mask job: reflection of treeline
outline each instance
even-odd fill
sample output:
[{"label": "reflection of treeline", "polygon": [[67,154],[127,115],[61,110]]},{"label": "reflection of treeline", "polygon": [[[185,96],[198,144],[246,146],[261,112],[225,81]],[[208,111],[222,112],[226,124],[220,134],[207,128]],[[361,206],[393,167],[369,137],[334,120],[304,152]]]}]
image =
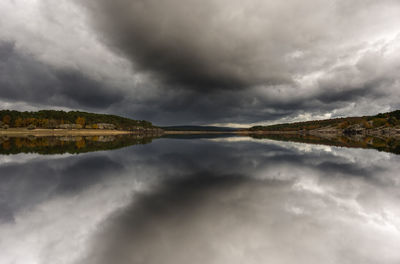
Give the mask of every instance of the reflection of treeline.
[{"label": "reflection of treeline", "polygon": [[309,130],[313,130],[326,127],[330,127],[340,129],[345,129],[350,127],[356,125],[360,126],[361,128],[370,129],[384,127],[391,127],[400,126],[400,110],[397,111],[381,114],[374,116],[355,117],[341,118],[322,120],[301,122],[280,124],[268,126],[255,126],[249,129],[252,131],[257,131],[261,130],[266,131],[290,131]]},{"label": "reflection of treeline", "polygon": [[374,136],[356,137],[341,136],[333,137],[321,137],[313,135],[306,134],[300,135],[302,134],[258,134],[256,135],[250,135],[254,138],[259,139],[270,139],[274,140],[295,142],[304,143],[324,145],[341,147],[356,148],[362,148],[375,149],[381,151],[390,152],[396,154],[400,154],[400,138],[390,137],[372,137]]},{"label": "reflection of treeline", "polygon": [[66,111],[47,110],[43,110],[36,112],[23,112],[6,110],[2,110],[0,113],[0,125],[10,127],[27,127],[31,126],[41,128],[57,128],[65,124],[72,124],[80,126],[78,127],[97,128],[98,124],[113,124],[118,129],[130,130],[140,128],[149,128],[153,127],[152,123],[142,120],[134,120],[114,115],[99,114],[76,111],[64,112]]},{"label": "reflection of treeline", "polygon": [[116,136],[96,136],[74,137],[16,137],[12,138],[4,137],[0,137],[0,154],[36,153],[43,154],[61,154],[66,153],[75,154],[95,151],[116,149],[128,146],[151,143],[153,138],[149,137],[145,137],[138,135],[118,135]]}]

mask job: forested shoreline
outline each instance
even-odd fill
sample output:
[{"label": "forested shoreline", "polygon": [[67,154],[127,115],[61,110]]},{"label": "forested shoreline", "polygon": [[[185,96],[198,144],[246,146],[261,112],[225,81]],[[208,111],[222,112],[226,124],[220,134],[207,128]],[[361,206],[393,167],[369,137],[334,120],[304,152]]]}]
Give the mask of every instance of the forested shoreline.
[{"label": "forested shoreline", "polygon": [[325,131],[349,133],[355,133],[365,131],[379,131],[387,129],[400,129],[400,110],[379,114],[374,116],[352,117],[310,121],[280,124],[265,126],[255,126],[250,128],[249,130],[254,132],[261,131],[278,131],[282,132],[313,131]]},{"label": "forested shoreline", "polygon": [[151,122],[143,120],[135,120],[114,115],[90,113],[78,111],[68,111],[70,112],[55,110],[43,110],[35,112],[24,112],[8,110],[0,110],[0,129],[16,128],[20,128],[37,129],[35,128],[52,129],[60,128],[69,129],[106,129],[129,130],[151,129],[156,128]]}]

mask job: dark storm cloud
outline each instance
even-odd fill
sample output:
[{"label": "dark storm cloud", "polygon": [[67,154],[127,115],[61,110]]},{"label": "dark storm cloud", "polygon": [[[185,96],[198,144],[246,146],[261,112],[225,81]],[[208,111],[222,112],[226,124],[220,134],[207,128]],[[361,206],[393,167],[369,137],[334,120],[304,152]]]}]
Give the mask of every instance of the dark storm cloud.
[{"label": "dark storm cloud", "polygon": [[18,53],[15,49],[13,43],[0,42],[0,99],[4,99],[14,101],[22,101],[37,104],[56,106],[87,108],[106,108],[113,104],[122,100],[122,95],[108,87],[84,75],[77,70],[54,68],[35,60],[32,56]]},{"label": "dark storm cloud", "polygon": [[[166,2],[157,0],[139,1],[116,0],[112,1],[89,1],[84,4],[99,38],[114,51],[132,62],[136,71],[151,72],[156,80],[161,82],[161,98],[154,102],[154,111],[145,109],[146,102],[141,107],[120,109],[121,112],[139,113],[162,125],[184,123],[247,123],[295,118],[304,113],[314,116],[323,115],[355,104],[360,114],[367,109],[368,102],[382,99],[392,110],[400,105],[395,99],[383,99],[390,94],[400,97],[393,88],[398,80],[394,70],[400,64],[395,45],[395,26],[399,22],[395,15],[400,12],[399,6],[393,1],[369,1],[361,3],[357,1],[300,1],[293,0],[285,2],[267,1],[204,1],[200,4],[193,0],[187,1],[174,0]],[[376,20],[372,29],[370,15]]]},{"label": "dark storm cloud", "polygon": [[13,54],[14,48],[14,44],[9,42],[0,42],[0,61],[5,61]]},{"label": "dark storm cloud", "polygon": [[[254,49],[260,50],[259,36],[251,29],[252,23],[245,25],[240,14],[238,20],[244,24],[238,26],[234,18],[226,18],[235,14],[221,13],[221,5],[214,1],[204,1],[200,4],[192,0],[183,2],[176,0],[167,2],[155,0],[147,1],[132,1],[120,0],[111,2],[102,0],[89,2],[87,6],[92,11],[95,27],[99,29],[106,42],[113,48],[126,54],[134,63],[138,70],[151,71],[162,77],[167,83],[181,84],[189,88],[204,90],[223,88],[233,89],[260,83],[289,82],[290,78],[285,71],[278,71],[277,66],[286,67],[274,57],[264,58],[258,58],[258,54],[254,53]],[[285,45],[273,46],[269,43],[264,43],[266,51],[280,53]]]},{"label": "dark storm cloud", "polygon": [[115,103],[121,102],[123,98],[122,94],[112,90],[111,88],[107,88],[104,84],[100,83],[89,78],[76,71],[61,71],[56,71],[55,75],[61,86],[59,93],[63,97],[68,98],[71,102],[73,104],[85,107],[95,108],[99,109],[106,108]]},{"label": "dark storm cloud", "polygon": [[216,123],[220,122],[247,123],[256,122],[262,120],[274,120],[292,114],[293,109],[299,109],[300,107],[313,108],[317,103],[322,109],[328,106],[317,102],[308,101],[308,103],[304,102],[301,98],[287,102],[279,102],[271,98],[260,98],[255,90],[215,92],[211,94],[207,94],[197,91],[186,90],[173,95],[161,95],[155,100],[144,101],[138,105],[132,104],[127,104],[119,108],[114,108],[121,113],[127,113],[131,116],[139,116],[152,121],[158,125],[204,124]]},{"label": "dark storm cloud", "polygon": [[[204,89],[225,87],[229,88],[248,87],[257,84],[291,83],[295,74],[307,74],[307,70],[321,68],[325,70],[335,64],[343,57],[348,56],[351,50],[340,50],[332,45],[340,44],[345,36],[350,42],[367,28],[361,28],[360,33],[354,36],[353,27],[365,27],[370,24],[357,3],[349,4],[342,0],[335,3],[310,0],[301,2],[293,0],[283,3],[253,0],[245,3],[238,1],[221,1],[207,0],[200,4],[193,0],[187,1],[174,0],[167,2],[157,0],[139,1],[118,0],[114,1],[97,0],[88,2],[86,6],[92,15],[94,25],[102,39],[113,48],[125,54],[140,68],[157,72],[167,79],[180,82],[186,85]],[[366,13],[376,9],[380,11],[393,7],[393,1],[384,1],[380,3],[370,1],[361,7]],[[350,23],[347,27],[340,30],[336,27]],[[384,24],[388,22],[379,18],[378,23]],[[352,16],[348,10],[354,10]],[[315,13],[316,8],[320,13]]]},{"label": "dark storm cloud", "polygon": [[242,91],[235,91],[215,92],[209,95],[196,91],[184,91],[173,97],[161,97],[156,101],[145,103],[137,108],[132,108],[128,105],[122,108],[120,112],[130,113],[131,116],[143,116],[159,125],[203,124],[218,123],[242,123],[246,124],[255,122],[280,120],[282,118],[290,116],[295,117],[296,114],[303,112],[311,111],[316,114],[320,114],[334,109],[339,105],[344,105],[350,101],[365,96],[362,92],[347,91],[335,93],[332,93],[335,97],[343,100],[339,102],[332,100],[324,93],[314,98],[310,98],[304,94],[300,94],[294,98],[279,100],[273,97],[266,97],[259,94],[259,92],[253,89],[249,89]]}]

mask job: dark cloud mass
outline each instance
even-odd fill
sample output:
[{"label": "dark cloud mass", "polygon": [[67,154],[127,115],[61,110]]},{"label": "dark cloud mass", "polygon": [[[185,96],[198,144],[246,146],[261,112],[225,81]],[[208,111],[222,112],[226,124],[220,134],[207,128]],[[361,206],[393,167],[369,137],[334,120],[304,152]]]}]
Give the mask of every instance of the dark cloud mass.
[{"label": "dark cloud mass", "polygon": [[[290,83],[297,74],[306,74],[311,70],[332,66],[349,52],[335,45],[357,44],[357,36],[361,40],[370,25],[369,18],[363,13],[381,12],[394,6],[392,1],[370,1],[361,6],[354,2],[350,4],[340,1],[301,1],[293,0],[282,3],[275,1],[223,1],[207,0],[200,4],[195,0],[185,1],[175,0],[166,2],[158,0],[138,1],[119,0],[115,1],[96,0],[87,5],[93,13],[94,24],[110,46],[119,49],[131,58],[139,68],[156,71],[167,78],[205,89],[212,87],[225,87],[231,88],[261,84]],[[378,17],[378,27],[390,22]],[[353,32],[354,27],[360,27],[357,32]],[[350,27],[343,27],[346,23],[350,23]]]},{"label": "dark cloud mass", "polygon": [[[400,108],[399,70],[400,66],[400,6],[397,0],[344,1],[294,0],[285,1],[263,0],[205,0],[200,3],[194,0],[114,0],[62,1],[56,5],[48,0],[27,4],[19,0],[0,4],[7,17],[1,19],[0,40],[5,40],[0,49],[1,89],[0,100],[7,102],[17,101],[46,106],[62,106],[114,113],[141,119],[148,119],[159,125],[227,123],[243,124],[288,121],[354,115],[366,115]],[[10,12],[17,7],[32,11],[27,18],[32,24],[15,25],[9,21],[20,21],[26,13]]]},{"label": "dark cloud mass", "polygon": [[13,101],[23,101],[40,105],[59,106],[91,109],[105,108],[122,100],[122,95],[107,86],[92,79],[77,70],[61,68],[54,68],[40,62],[30,55],[18,53],[15,49],[13,43],[7,42],[0,42],[0,83],[1,99],[7,99]]},{"label": "dark cloud mass", "polygon": [[[153,72],[162,79],[167,89],[176,88],[194,90],[198,98],[194,103],[191,94],[180,99],[184,104],[178,104],[161,101],[161,110],[168,115],[180,106],[197,121],[250,123],[265,120],[274,120],[279,109],[283,117],[309,113],[319,115],[350,106],[361,113],[366,110],[363,102],[393,95],[393,87],[397,87],[398,77],[392,69],[399,66],[396,35],[400,32],[393,26],[400,23],[395,16],[400,14],[400,6],[394,1],[369,1],[365,2],[351,1],[298,1],[294,0],[282,2],[272,1],[204,1],[200,4],[195,1],[129,1],[125,0],[109,1],[87,1],[87,9],[92,16],[92,24],[105,43],[114,50],[127,56],[138,70]],[[399,100],[387,100],[386,109],[399,107]],[[235,91],[225,95],[232,103],[228,103],[215,90]],[[181,114],[177,114],[178,118],[187,119]],[[252,115],[247,115],[243,109],[247,109]],[[202,96],[210,97],[205,100]]]},{"label": "dark cloud mass", "polygon": [[[226,5],[226,13],[217,1],[204,1],[200,4],[196,1],[159,1],[155,0],[145,1],[131,1],[120,0],[116,1],[91,1],[89,7],[93,12],[95,26],[105,35],[107,44],[123,52],[133,60],[138,69],[154,71],[168,81],[177,84],[181,84],[192,88],[204,90],[219,88],[233,89],[259,83],[274,83],[288,81],[290,79],[285,70],[279,70],[285,67],[276,57],[268,56],[273,53],[282,54],[282,50],[288,49],[285,45],[271,45],[274,40],[263,41],[269,34],[262,36],[252,30],[253,19],[242,13],[254,11],[256,7],[245,7],[236,14]],[[262,16],[270,14],[261,12],[257,17],[266,20]],[[260,52],[265,52],[267,56],[259,57]],[[271,33],[273,39],[276,33]]]}]

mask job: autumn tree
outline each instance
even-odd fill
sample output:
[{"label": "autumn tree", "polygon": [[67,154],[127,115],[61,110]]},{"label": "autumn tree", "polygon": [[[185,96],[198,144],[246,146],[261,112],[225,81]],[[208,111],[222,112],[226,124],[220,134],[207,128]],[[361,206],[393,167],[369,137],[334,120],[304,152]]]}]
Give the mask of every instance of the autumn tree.
[{"label": "autumn tree", "polygon": [[82,126],[83,128],[85,124],[85,119],[82,117],[78,117],[75,122],[77,124]]},{"label": "autumn tree", "polygon": [[86,143],[84,139],[79,139],[81,140],[76,141],[76,146],[78,149],[83,148],[86,146]]},{"label": "autumn tree", "polygon": [[56,120],[52,119],[50,119],[48,123],[48,128],[53,128],[51,129],[57,128],[58,124]]},{"label": "autumn tree", "polygon": [[23,126],[23,122],[22,118],[17,118],[14,122],[14,126],[17,127],[22,127]]},{"label": "autumn tree", "polygon": [[370,124],[368,121],[364,120],[362,124],[364,128],[369,129],[373,127],[372,125],[372,121]]},{"label": "autumn tree", "polygon": [[10,125],[11,120],[11,116],[9,115],[5,115],[3,118],[3,122],[8,125]]},{"label": "autumn tree", "polygon": [[38,122],[38,126],[40,127],[47,128],[48,126],[49,120],[45,118],[41,118],[43,119],[39,119]]}]

